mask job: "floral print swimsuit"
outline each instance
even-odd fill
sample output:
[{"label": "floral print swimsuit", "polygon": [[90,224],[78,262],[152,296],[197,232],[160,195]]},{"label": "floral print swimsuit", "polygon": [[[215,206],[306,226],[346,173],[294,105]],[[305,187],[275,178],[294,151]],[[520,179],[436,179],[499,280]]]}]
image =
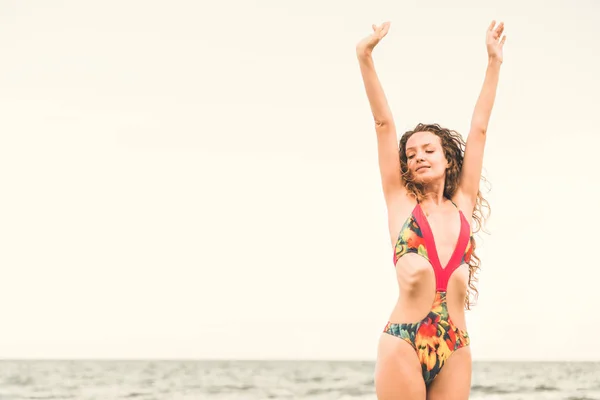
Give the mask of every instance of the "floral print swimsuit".
[{"label": "floral print swimsuit", "polygon": [[407,219],[400,231],[394,250],[394,265],[404,254],[413,253],[422,256],[429,261],[433,268],[436,282],[436,293],[433,305],[428,315],[420,321],[415,323],[398,323],[388,322],[385,327],[384,332],[400,338],[408,342],[416,350],[422,369],[422,374],[427,386],[431,383],[441,370],[444,364],[453,352],[462,347],[469,345],[470,340],[467,332],[458,328],[452,321],[449,315],[446,300],[447,285],[451,275],[461,265],[469,262],[472,251],[472,238],[470,226],[463,214],[459,209],[461,225],[458,241],[453,253],[446,267],[442,268],[438,256],[432,231],[427,219],[418,202],[411,214]]}]

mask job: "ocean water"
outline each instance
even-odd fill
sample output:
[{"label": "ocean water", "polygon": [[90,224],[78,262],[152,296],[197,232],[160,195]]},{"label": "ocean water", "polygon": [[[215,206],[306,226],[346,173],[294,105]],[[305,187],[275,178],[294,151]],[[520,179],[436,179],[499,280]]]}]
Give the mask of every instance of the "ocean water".
[{"label": "ocean water", "polygon": [[[125,399],[144,400],[255,400],[278,399],[317,400],[375,400],[373,376],[374,362],[290,361],[0,361],[0,400],[40,399],[109,400]],[[558,399],[565,400],[600,400],[600,363],[578,362],[533,363],[529,362],[474,362],[471,399],[502,400]]]}]

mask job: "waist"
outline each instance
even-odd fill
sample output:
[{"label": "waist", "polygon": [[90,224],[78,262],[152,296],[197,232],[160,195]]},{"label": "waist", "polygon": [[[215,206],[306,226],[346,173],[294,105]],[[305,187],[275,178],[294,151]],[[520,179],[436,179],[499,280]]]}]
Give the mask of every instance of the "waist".
[{"label": "waist", "polygon": [[[397,323],[415,323],[423,320],[432,314],[436,315],[442,319],[450,319],[450,313],[466,330],[465,321],[465,310],[464,305],[465,297],[458,297],[454,294],[448,298],[447,292],[437,290],[433,296],[429,293],[428,297],[422,293],[417,296],[409,296],[400,294],[389,317],[389,321]],[[448,311],[450,307],[452,312]]]}]

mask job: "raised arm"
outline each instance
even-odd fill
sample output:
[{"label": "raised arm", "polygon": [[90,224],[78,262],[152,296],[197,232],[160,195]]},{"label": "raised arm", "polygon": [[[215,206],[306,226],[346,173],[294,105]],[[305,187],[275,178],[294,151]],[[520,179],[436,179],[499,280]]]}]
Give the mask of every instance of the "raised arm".
[{"label": "raised arm", "polygon": [[375,124],[375,129],[377,136],[378,158],[384,196],[388,205],[394,202],[399,194],[403,194],[406,190],[401,175],[396,130],[392,114],[381,84],[375,70],[372,54],[374,48],[387,33],[389,29],[390,23],[386,22],[380,26],[373,25],[373,34],[360,41],[356,46],[356,50],[364,85]]},{"label": "raised arm", "polygon": [[488,55],[488,63],[483,85],[473,113],[470,129],[467,139],[463,163],[458,191],[463,199],[475,207],[481,177],[482,165],[488,125],[495,99],[501,66],[503,61],[503,47],[506,37],[501,37],[504,30],[504,22],[499,23],[497,27],[493,20],[487,31],[486,38],[486,43]]}]

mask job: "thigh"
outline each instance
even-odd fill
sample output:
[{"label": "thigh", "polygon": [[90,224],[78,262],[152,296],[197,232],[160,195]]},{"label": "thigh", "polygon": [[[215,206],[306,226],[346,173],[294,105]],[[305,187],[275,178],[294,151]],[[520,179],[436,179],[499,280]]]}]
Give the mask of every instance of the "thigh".
[{"label": "thigh", "polygon": [[404,340],[389,334],[383,333],[380,338],[379,342],[376,367],[375,372],[375,386],[378,400],[425,400],[426,396],[426,390],[421,370],[421,366],[414,348]]},{"label": "thigh", "polygon": [[471,383],[472,363],[470,347],[465,346],[452,353],[443,366],[438,374],[429,386],[427,393],[427,400],[468,400],[470,391]]}]

